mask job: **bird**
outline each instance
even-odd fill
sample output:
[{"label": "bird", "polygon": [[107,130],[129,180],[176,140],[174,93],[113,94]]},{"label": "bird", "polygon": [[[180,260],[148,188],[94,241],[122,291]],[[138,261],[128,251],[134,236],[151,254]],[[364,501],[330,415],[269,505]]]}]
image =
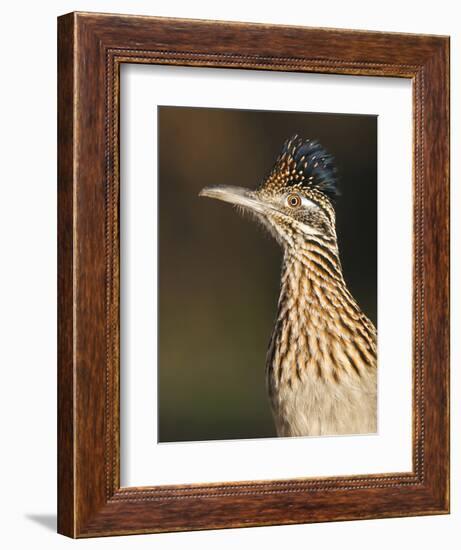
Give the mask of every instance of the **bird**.
[{"label": "bird", "polygon": [[336,228],[336,205],[339,197],[338,170],[333,156],[327,152],[317,139],[307,139],[294,135],[285,141],[272,169],[256,189],[225,185],[214,185],[203,188],[198,195],[230,203],[262,224],[282,248],[281,282],[275,321],[266,356],[265,371],[266,387],[278,437],[320,436],[376,433],[377,429],[377,330],[350,293],[344,278],[340,258]]}]

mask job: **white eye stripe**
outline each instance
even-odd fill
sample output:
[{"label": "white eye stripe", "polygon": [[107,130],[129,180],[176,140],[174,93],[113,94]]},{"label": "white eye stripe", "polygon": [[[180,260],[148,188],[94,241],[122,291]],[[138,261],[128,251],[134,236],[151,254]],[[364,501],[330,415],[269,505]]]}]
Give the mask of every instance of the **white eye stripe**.
[{"label": "white eye stripe", "polygon": [[291,193],[284,198],[284,202],[290,206],[295,207],[298,205],[291,203],[292,198],[294,199],[296,198],[301,201],[299,205],[297,206],[309,207],[313,207],[318,208],[318,205],[304,196],[297,193]]},{"label": "white eye stripe", "polygon": [[307,198],[303,196],[302,198],[301,196],[301,202],[302,206],[309,207],[313,207],[318,208],[318,205],[314,202]]}]

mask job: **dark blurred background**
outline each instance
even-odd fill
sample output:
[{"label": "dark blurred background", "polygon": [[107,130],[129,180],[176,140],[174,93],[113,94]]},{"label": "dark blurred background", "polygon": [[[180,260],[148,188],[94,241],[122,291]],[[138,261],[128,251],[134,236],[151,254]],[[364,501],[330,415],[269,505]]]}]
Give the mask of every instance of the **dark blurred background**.
[{"label": "dark blurred background", "polygon": [[270,170],[286,138],[296,133],[302,137],[318,139],[335,158],[339,170],[341,195],[337,203],[337,227],[340,253],[346,282],[362,309],[376,323],[377,303],[377,116],[176,107],[158,107],[159,179],[159,396],[159,442],[246,438],[275,437],[275,432],[265,388],[265,355],[273,325],[279,288],[281,252],[277,244],[255,223],[238,215],[230,205],[197,196],[202,187],[214,184],[236,185],[255,188]]}]

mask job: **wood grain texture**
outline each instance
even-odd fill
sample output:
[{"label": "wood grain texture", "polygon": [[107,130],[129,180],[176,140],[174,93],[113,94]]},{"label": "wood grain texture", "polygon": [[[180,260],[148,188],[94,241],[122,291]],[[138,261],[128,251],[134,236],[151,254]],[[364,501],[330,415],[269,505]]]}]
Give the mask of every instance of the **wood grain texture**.
[{"label": "wood grain texture", "polygon": [[[449,506],[449,142],[449,39],[444,37],[127,16],[75,13],[58,18],[59,109],[58,128],[59,263],[58,440],[59,451],[58,500],[58,532],[74,537],[200,529],[446,513]],[[414,310],[413,468],[411,472],[349,477],[172,486],[119,488],[119,185],[119,67],[125,62],[266,70],[405,77],[413,80],[414,95]]]},{"label": "wood grain texture", "polygon": [[73,313],[74,296],[73,281],[73,253],[74,249],[73,220],[73,179],[74,155],[73,140],[74,130],[73,119],[75,108],[73,101],[74,78],[73,63],[74,47],[72,18],[61,18],[58,22],[58,169],[58,333],[58,490],[58,531],[70,535],[75,535],[74,478],[75,470],[73,438],[74,434],[74,378],[73,344],[74,338]]}]

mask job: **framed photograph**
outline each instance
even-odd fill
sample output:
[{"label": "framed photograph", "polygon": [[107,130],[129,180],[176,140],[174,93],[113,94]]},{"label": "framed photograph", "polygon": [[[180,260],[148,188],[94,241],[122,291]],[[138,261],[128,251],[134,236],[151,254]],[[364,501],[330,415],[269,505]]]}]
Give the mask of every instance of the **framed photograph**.
[{"label": "framed photograph", "polygon": [[58,532],[71,537],[84,537],[449,513],[449,39],[445,37],[71,12],[58,19],[58,231],[59,235],[58,388]]}]

